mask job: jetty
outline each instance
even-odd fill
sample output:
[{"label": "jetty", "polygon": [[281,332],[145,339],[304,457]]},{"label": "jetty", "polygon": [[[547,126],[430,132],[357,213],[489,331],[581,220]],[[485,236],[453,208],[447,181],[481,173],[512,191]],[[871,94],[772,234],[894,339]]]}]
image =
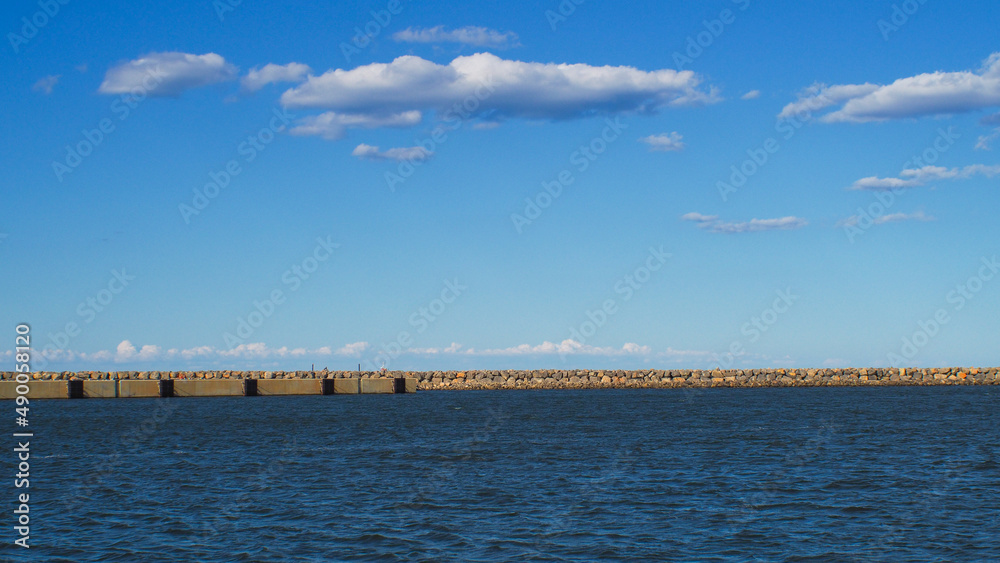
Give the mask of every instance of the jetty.
[{"label": "jetty", "polygon": [[17,373],[0,371],[0,401],[23,395],[30,399],[69,398],[120,398],[387,394],[413,393],[420,390],[581,389],[620,388],[705,388],[725,387],[740,388],[778,387],[1000,385],[1000,367],[946,367],[942,368],[770,368],[766,369],[646,370],[488,370],[407,372],[399,371],[262,371],[100,372],[94,371]]}]

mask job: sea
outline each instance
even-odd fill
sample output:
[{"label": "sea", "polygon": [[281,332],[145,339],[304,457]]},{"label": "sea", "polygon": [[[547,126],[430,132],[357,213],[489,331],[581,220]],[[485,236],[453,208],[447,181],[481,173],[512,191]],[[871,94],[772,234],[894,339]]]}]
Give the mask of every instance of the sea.
[{"label": "sea", "polygon": [[5,457],[7,522],[0,560],[74,562],[533,561],[1000,561],[1000,387],[937,387],[476,391],[425,391],[407,395],[58,400],[30,404],[30,549],[13,546],[16,503],[14,438],[9,438]]}]

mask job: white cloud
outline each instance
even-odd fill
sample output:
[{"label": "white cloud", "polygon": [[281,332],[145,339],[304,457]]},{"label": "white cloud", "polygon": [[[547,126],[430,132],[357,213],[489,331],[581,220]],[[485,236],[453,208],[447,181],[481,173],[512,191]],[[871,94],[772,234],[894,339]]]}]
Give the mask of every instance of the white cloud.
[{"label": "white cloud", "polygon": [[[231,365],[237,361],[258,362],[268,360],[316,358],[323,357],[360,357],[372,347],[367,341],[349,343],[335,350],[328,346],[313,349],[280,347],[272,348],[263,343],[252,343],[242,344],[230,349],[221,349],[210,346],[201,346],[185,349],[173,348],[166,350],[154,345],[144,345],[138,350],[128,339],[120,343],[112,353],[105,350],[92,353],[86,353],[69,350],[47,350],[40,352],[48,362],[63,363],[102,362],[113,362],[117,363],[158,361],[174,363],[173,369],[184,369],[176,364],[181,361]],[[567,339],[557,343],[546,341],[539,344],[523,344],[509,347],[480,349],[468,348],[454,342],[445,347],[406,348],[402,354],[425,356],[507,357],[529,356],[590,356],[655,358],[677,360],[696,358],[708,358],[711,354],[707,351],[667,349],[659,352],[649,346],[630,342],[619,347],[590,345]]]},{"label": "white cloud", "polygon": [[874,91],[879,87],[875,84],[845,85],[828,86],[824,84],[817,83],[805,89],[798,94],[798,99],[783,108],[778,117],[784,118],[814,112],[819,110]]},{"label": "white cloud", "polygon": [[872,176],[857,180],[849,189],[854,190],[885,191],[913,187],[921,184],[917,181],[912,179],[906,180],[899,178],[883,178]]},{"label": "white cloud", "polygon": [[328,345],[314,349],[281,347],[273,348],[263,343],[252,343],[242,344],[230,349],[222,349],[209,346],[201,346],[185,349],[172,348],[165,351],[158,345],[144,345],[138,348],[129,340],[123,340],[112,353],[106,350],[91,353],[79,352],[71,350],[46,350],[39,352],[50,362],[114,361],[118,363],[160,360],[231,360],[236,359],[251,360],[324,356],[350,356],[357,357],[371,346],[366,342],[350,343],[334,351]]},{"label": "white cloud", "polygon": [[487,52],[455,58],[450,64],[442,65],[414,56],[402,56],[389,63],[375,63],[348,70],[331,70],[319,76],[310,76],[304,83],[283,92],[280,103],[290,107],[320,107],[344,113],[376,116],[400,112],[431,110],[453,113],[455,105],[471,99],[476,105],[470,112],[473,116],[489,115],[492,121],[509,117],[544,119],[572,118],[597,114],[615,114],[627,112],[652,112],[662,107],[694,105],[718,101],[714,90],[705,91],[698,89],[701,79],[691,71],[660,70],[642,71],[632,67],[592,66],[585,64],[534,63],[502,59]]},{"label": "white cloud", "polygon": [[244,91],[249,92],[253,92],[262,88],[268,84],[282,82],[300,82],[313,70],[307,65],[293,62],[286,65],[278,65],[270,63],[261,68],[255,68],[250,70],[241,80],[241,86]]},{"label": "white cloud", "polygon": [[473,124],[472,128],[476,130],[485,130],[494,129],[500,126],[502,124],[497,121],[481,121]]},{"label": "white cloud", "polygon": [[487,348],[483,349],[467,348],[455,342],[446,347],[412,347],[404,350],[404,354],[411,354],[427,356],[444,355],[456,355],[482,357],[493,357],[548,356],[599,356],[620,357],[625,356],[671,358],[678,359],[696,357],[706,357],[711,354],[705,351],[685,350],[677,350],[668,347],[665,351],[657,352],[649,346],[632,343],[625,343],[621,347],[588,345],[571,339],[567,339],[557,343],[548,341],[537,344],[523,344],[501,348]]},{"label": "white cloud", "polygon": [[792,216],[770,219],[752,219],[747,222],[728,222],[720,220],[717,216],[710,216],[692,212],[681,216],[682,220],[697,222],[698,227],[711,232],[729,234],[783,230],[793,230],[801,228],[808,224],[806,220]]},{"label": "white cloud", "polygon": [[370,347],[368,342],[361,341],[361,342],[350,343],[336,350],[335,354],[342,356],[352,356],[356,357],[361,355],[366,350]]},{"label": "white cloud", "polygon": [[759,90],[751,90],[742,95],[740,99],[747,100],[758,99],[761,93]]},{"label": "white cloud", "polygon": [[517,33],[511,32],[501,32],[482,27],[470,26],[449,30],[440,25],[430,28],[408,28],[393,35],[393,39],[398,42],[423,43],[458,43],[480,47],[490,47],[502,49],[519,45]]},{"label": "white cloud", "polygon": [[125,94],[137,90],[156,97],[177,97],[185,90],[234,79],[238,68],[226,62],[224,58],[214,53],[199,55],[176,52],[149,53],[143,57],[120,64],[108,70],[98,92],[106,94]]},{"label": "white cloud", "polygon": [[[895,222],[908,221],[935,221],[934,217],[924,214],[921,210],[912,214],[900,213],[887,214],[875,217],[870,221],[877,225]],[[860,219],[856,214],[838,223],[838,226],[854,226],[858,225]]]},{"label": "white cloud", "polygon": [[133,361],[147,361],[155,359],[159,356],[161,351],[159,346],[151,345],[144,345],[137,351],[136,347],[128,340],[124,340],[117,346],[114,358],[116,362]]},{"label": "white cloud", "polygon": [[434,154],[419,146],[410,147],[392,148],[385,151],[380,151],[378,146],[373,146],[362,143],[357,146],[352,152],[352,156],[364,159],[377,160],[394,160],[398,161],[413,160],[425,160]]},{"label": "white cloud", "polygon": [[874,176],[863,178],[856,181],[847,189],[851,190],[874,191],[885,191],[909,188],[920,186],[935,180],[945,180],[968,179],[978,175],[992,177],[1000,174],[1000,165],[991,166],[980,164],[975,164],[959,168],[948,168],[937,166],[925,166],[921,168],[903,170],[898,178],[894,177],[883,178]]},{"label": "white cloud", "polygon": [[683,136],[676,132],[672,132],[656,135],[651,135],[639,139],[640,142],[644,142],[650,146],[650,150],[656,152],[663,152],[680,151],[685,148],[685,143],[682,142]]},{"label": "white cloud", "polygon": [[559,343],[545,341],[538,345],[524,344],[503,348],[494,348],[478,350],[471,348],[465,348],[456,342],[445,348],[411,348],[406,351],[410,353],[427,355],[444,354],[460,354],[472,356],[505,356],[566,355],[641,356],[651,355],[654,351],[648,346],[643,346],[633,343],[626,343],[621,348],[609,347],[601,347],[584,344],[571,339],[566,339]]},{"label": "white cloud", "polygon": [[32,87],[32,91],[41,92],[47,95],[51,94],[54,87],[58,82],[61,75],[49,75],[37,81]]},{"label": "white cloud", "polygon": [[800,95],[799,100],[785,107],[780,115],[788,115],[795,106],[811,101],[819,104],[813,110],[834,105],[842,105],[839,109],[823,116],[822,122],[865,122],[962,113],[992,107],[1000,106],[1000,53],[994,53],[984,61],[980,69],[952,72],[937,71],[899,79],[888,85],[876,85],[870,84],[825,86],[817,85]]},{"label": "white cloud", "polygon": [[719,217],[715,215],[706,215],[699,213],[695,212],[691,212],[681,216],[681,219],[686,221],[703,222],[711,222],[715,221],[719,219]]},{"label": "white cloud", "polygon": [[364,128],[369,129],[383,127],[392,127],[396,128],[409,127],[420,123],[422,116],[419,111],[407,111],[394,114],[382,115],[349,114],[330,111],[316,116],[309,116],[299,121],[289,132],[294,135],[319,135],[328,140],[335,140],[343,138],[348,128]]}]

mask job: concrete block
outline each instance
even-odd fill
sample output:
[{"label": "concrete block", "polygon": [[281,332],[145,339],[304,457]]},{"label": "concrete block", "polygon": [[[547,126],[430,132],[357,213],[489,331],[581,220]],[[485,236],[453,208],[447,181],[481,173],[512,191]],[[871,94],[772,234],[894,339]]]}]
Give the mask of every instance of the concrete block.
[{"label": "concrete block", "polygon": [[117,395],[117,381],[111,380],[83,380],[83,398],[115,398]]},{"label": "concrete block", "polygon": [[344,378],[342,379],[334,379],[333,382],[335,394],[358,394],[360,391],[359,379]]},{"label": "concrete block", "polygon": [[125,398],[154,398],[160,396],[160,380],[120,380],[118,383],[118,396]]},{"label": "concrete block", "polygon": [[405,393],[415,393],[417,390],[417,378],[405,378]]},{"label": "concrete block", "polygon": [[174,380],[173,396],[178,397],[198,397],[221,396],[244,396],[244,386],[242,380]]},{"label": "concrete block", "polygon": [[[40,381],[34,380],[26,384],[30,390],[27,395],[29,399],[64,399],[68,398],[68,390],[66,381]],[[0,399],[14,399],[17,395],[17,385],[23,385],[13,381],[4,381],[0,383]]]},{"label": "concrete block", "polygon": [[360,379],[360,392],[363,394],[390,394],[395,392],[395,384],[394,379],[388,378],[380,378],[378,379]]},{"label": "concrete block", "polygon": [[272,380],[262,379],[257,381],[257,393],[262,396],[273,395],[317,395],[322,394],[322,379],[304,379]]}]

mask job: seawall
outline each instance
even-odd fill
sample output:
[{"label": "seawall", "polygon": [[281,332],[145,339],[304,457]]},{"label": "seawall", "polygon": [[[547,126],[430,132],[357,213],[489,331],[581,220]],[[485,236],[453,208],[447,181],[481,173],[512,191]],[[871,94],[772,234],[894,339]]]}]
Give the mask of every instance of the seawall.
[{"label": "seawall", "polygon": [[[31,399],[139,398],[258,396],[384,394],[412,393],[417,391],[417,379],[400,377],[354,378],[272,378],[266,379],[226,377],[201,377],[153,378],[144,372],[93,372],[31,373],[28,380],[9,379],[10,372],[5,372],[0,383],[0,399],[14,399],[21,394]],[[115,377],[115,375],[134,375],[136,377]],[[99,377],[79,377],[82,375],[96,375]]]},{"label": "seawall", "polygon": [[[202,371],[36,372],[30,374],[32,381],[51,382],[83,381],[94,396],[130,396],[131,389],[170,381],[175,390],[172,396],[203,396],[247,394],[262,395],[303,394],[336,394],[336,385],[344,392],[357,387],[359,392],[384,392],[376,381],[404,381],[400,392],[412,392],[416,390],[615,388],[793,387],[802,386],[953,385],[1000,385],[1000,368],[946,368],[837,368],[815,369],[693,370],[489,370],[378,373],[350,371]],[[13,383],[15,372],[0,372],[0,398],[7,398],[6,388]],[[254,388],[248,392],[246,386],[249,380]]]}]

